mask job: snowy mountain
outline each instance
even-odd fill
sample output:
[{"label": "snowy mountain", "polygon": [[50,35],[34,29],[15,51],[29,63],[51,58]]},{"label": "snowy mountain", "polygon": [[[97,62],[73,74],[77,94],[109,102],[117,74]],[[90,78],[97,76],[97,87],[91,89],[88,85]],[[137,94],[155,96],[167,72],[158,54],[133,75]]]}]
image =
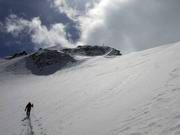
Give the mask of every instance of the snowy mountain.
[{"label": "snowy mountain", "polygon": [[[167,45],[139,52],[133,53],[119,57],[108,57],[104,56],[90,57],[80,57],[85,61],[77,65],[65,68],[47,76],[41,76],[32,74],[30,70],[26,68],[25,60],[27,56],[20,57],[10,60],[0,60],[0,134],[5,135],[179,135],[180,133],[180,60],[180,43]],[[25,115],[24,108],[30,100],[34,105],[31,114],[31,120],[25,120]]]},{"label": "snowy mountain", "polygon": [[[10,60],[15,58],[24,56],[29,55],[20,61],[21,62],[17,61],[17,62],[13,64],[18,65],[20,65],[17,63],[25,63],[26,68],[30,70],[31,72],[32,73],[38,75],[49,75],[54,73],[57,71],[70,66],[74,66],[81,63],[82,62],[86,60],[84,58],[96,56],[107,56],[111,57],[116,56],[120,56],[122,55],[119,50],[117,50],[111,47],[105,46],[80,46],[73,48],[69,48],[63,49],[56,46],[52,47],[44,49],[40,48],[39,50],[28,55],[25,51],[18,53],[16,53],[12,56],[6,57],[6,59]],[[20,69],[17,65],[16,68]]]}]

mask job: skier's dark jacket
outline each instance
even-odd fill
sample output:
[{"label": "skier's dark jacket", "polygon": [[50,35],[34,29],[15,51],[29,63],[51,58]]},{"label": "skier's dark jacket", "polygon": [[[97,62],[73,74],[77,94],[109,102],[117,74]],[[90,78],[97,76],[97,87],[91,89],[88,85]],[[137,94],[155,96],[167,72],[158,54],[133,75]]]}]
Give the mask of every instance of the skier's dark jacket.
[{"label": "skier's dark jacket", "polygon": [[33,103],[32,105],[30,102],[26,105],[25,110],[25,111],[30,112],[32,107],[33,107]]}]

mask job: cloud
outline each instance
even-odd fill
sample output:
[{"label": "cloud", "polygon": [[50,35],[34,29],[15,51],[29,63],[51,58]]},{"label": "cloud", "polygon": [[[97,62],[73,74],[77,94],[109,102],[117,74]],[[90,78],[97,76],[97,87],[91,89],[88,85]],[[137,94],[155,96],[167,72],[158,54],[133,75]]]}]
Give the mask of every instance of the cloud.
[{"label": "cloud", "polygon": [[57,8],[60,12],[64,13],[70,18],[74,20],[76,17],[78,13],[78,12],[75,7],[72,7],[70,6],[68,1],[64,0],[52,0],[54,1],[50,1],[53,7]]},{"label": "cloud", "polygon": [[[42,9],[38,7],[36,12],[41,9],[41,13],[37,14],[34,14],[30,17],[26,17],[26,19],[13,15],[9,16],[6,20],[6,32],[13,34],[14,37],[18,37],[27,34],[29,35],[33,43],[37,44],[37,47],[45,47],[59,44],[63,46],[71,46],[71,42],[78,42],[72,44],[83,45],[87,44],[92,45],[100,45],[104,44],[119,49],[124,53],[133,51],[146,49],[160,45],[167,44],[172,42],[176,42],[180,40],[180,26],[179,28],[180,20],[180,7],[179,9],[180,1],[178,0],[173,0],[169,1],[161,0],[46,0],[51,3],[45,6]],[[2,28],[2,24],[0,24],[0,31],[4,31],[4,28]],[[42,1],[38,0],[39,5],[41,5]],[[47,18],[45,14],[49,14]],[[59,16],[64,16],[62,18]],[[43,17],[40,15],[43,14]],[[47,6],[52,5],[49,7]],[[29,9],[32,10],[33,8]],[[39,16],[41,17],[34,17]]]},{"label": "cloud", "polygon": [[21,35],[22,34],[27,34],[30,36],[33,43],[36,44],[35,49],[47,47],[58,45],[62,47],[70,47],[71,45],[71,44],[66,38],[65,26],[61,23],[57,23],[52,25],[51,26],[49,29],[44,25],[42,25],[42,23],[39,17],[35,17],[31,20],[27,20],[22,18],[20,18],[15,15],[10,15],[6,20],[5,26],[6,30],[7,33],[11,33],[13,36],[17,37]]},{"label": "cloud", "polygon": [[180,12],[180,8],[178,6],[180,3],[180,1],[176,0],[169,1],[159,0],[150,0],[152,1],[146,0],[101,0],[94,2],[94,6],[88,9],[86,13],[78,18],[80,24],[81,36],[80,41],[79,39],[79,44],[98,44],[100,45],[104,43],[107,45],[123,50],[123,52],[128,52],[145,49],[172,42],[180,41],[180,26],[179,28],[180,20],[180,14],[176,14]]},{"label": "cloud", "polygon": [[60,11],[61,12],[66,14],[67,16],[75,21],[77,21],[79,16],[83,16],[89,9],[93,7],[96,2],[101,1],[99,0],[49,0],[49,3],[50,1],[52,7],[54,7]]}]

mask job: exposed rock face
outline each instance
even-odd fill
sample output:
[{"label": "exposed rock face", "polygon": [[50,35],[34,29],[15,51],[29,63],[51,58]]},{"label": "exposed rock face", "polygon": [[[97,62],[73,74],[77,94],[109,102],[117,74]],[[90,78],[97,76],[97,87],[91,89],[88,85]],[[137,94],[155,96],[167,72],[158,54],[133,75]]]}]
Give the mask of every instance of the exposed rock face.
[{"label": "exposed rock face", "polygon": [[79,46],[76,48],[67,48],[62,50],[62,51],[71,55],[78,55],[93,56],[98,56],[107,54],[109,56],[122,55],[119,50],[117,50],[113,48],[106,46],[91,46],[88,45],[84,46]]},{"label": "exposed rock face", "polygon": [[25,51],[23,51],[19,53],[16,53],[12,56],[6,58],[8,59],[12,59],[18,57],[27,55],[27,52]]},{"label": "exposed rock face", "polygon": [[43,49],[45,50],[41,50],[29,56],[27,59],[26,65],[28,69],[30,69],[34,74],[45,75],[51,74],[64,67],[71,63],[75,62],[76,60],[74,58],[67,54],[63,52],[59,52],[55,50],[51,50]]},{"label": "exposed rock face", "polygon": [[[48,75],[53,73],[65,67],[67,67],[67,65],[69,65],[77,61],[77,60],[74,59],[74,55],[93,56],[99,56],[103,55],[110,56],[116,56],[121,55],[120,51],[110,47],[104,46],[79,46],[76,48],[68,48],[57,51],[58,49],[54,48],[56,49],[48,48],[50,49],[38,49],[40,50],[36,52],[26,58],[26,67],[31,70],[31,71],[33,74],[42,75]],[[81,62],[83,61],[78,61],[78,63]]]}]

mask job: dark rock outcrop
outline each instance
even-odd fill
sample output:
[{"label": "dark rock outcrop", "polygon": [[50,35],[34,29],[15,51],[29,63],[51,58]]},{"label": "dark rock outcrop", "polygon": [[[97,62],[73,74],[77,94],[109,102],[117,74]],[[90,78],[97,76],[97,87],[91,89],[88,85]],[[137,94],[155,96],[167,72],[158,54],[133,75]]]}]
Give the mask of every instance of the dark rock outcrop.
[{"label": "dark rock outcrop", "polygon": [[31,70],[32,73],[40,75],[46,75],[51,74],[62,68],[66,67],[68,64],[76,62],[76,60],[71,56],[70,55],[63,52],[59,52],[55,50],[51,50],[45,49],[44,50],[40,50],[37,52],[33,54],[28,57],[27,58],[26,63],[26,67]]},{"label": "dark rock outcrop", "polygon": [[18,57],[27,55],[27,52],[25,51],[23,51],[19,53],[15,53],[15,54],[11,56],[6,58],[7,59],[12,59]]},{"label": "dark rock outcrop", "polygon": [[27,57],[26,58],[26,66],[33,74],[40,75],[47,75],[52,74],[59,70],[68,66],[72,66],[72,63],[80,63],[84,61],[85,60],[75,60],[74,57],[75,59],[74,55],[93,56],[104,56],[102,55],[109,56],[117,56],[121,55],[120,51],[110,47],[104,46],[89,46],[85,45],[87,46],[79,46],[76,48],[68,48],[57,51],[59,49],[54,48],[44,49],[39,49],[38,51]]},{"label": "dark rock outcrop", "polygon": [[91,46],[87,45],[85,46],[79,46],[76,48],[67,48],[62,50],[62,51],[71,55],[77,55],[92,56],[99,56],[107,54],[109,56],[117,56],[122,55],[119,50],[117,50],[113,48],[106,46]]}]

